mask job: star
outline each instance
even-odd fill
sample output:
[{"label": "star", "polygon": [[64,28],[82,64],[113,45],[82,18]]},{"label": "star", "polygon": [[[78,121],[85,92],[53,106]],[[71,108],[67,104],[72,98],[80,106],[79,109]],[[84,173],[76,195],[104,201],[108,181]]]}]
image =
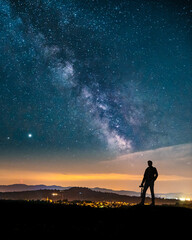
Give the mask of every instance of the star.
[{"label": "star", "polygon": [[32,138],[32,134],[30,133],[28,133],[28,138]]}]

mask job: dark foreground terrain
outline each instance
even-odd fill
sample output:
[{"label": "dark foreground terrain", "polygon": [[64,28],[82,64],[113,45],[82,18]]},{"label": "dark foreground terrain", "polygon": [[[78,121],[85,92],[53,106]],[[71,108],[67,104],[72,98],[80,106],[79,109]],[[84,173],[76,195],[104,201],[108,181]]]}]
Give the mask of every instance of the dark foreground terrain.
[{"label": "dark foreground terrain", "polygon": [[52,204],[44,202],[11,201],[6,201],[0,200],[0,207],[1,220],[0,231],[2,235],[8,237],[5,239],[10,239],[9,236],[23,236],[27,239],[30,238],[38,239],[48,237],[56,237],[69,238],[74,237],[91,239],[95,237],[119,237],[128,238],[149,236],[153,236],[153,238],[160,237],[176,236],[179,237],[190,236],[191,230],[192,209],[172,206],[135,206],[123,208],[109,209],[105,208],[99,209],[87,207],[71,206],[67,206],[60,204]]}]

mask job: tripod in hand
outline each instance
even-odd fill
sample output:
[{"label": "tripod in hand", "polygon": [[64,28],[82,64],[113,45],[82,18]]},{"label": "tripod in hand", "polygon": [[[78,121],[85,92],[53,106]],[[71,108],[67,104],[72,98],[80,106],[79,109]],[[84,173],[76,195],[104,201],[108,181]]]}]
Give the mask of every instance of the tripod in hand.
[{"label": "tripod in hand", "polygon": [[144,187],[143,185],[138,186],[141,188],[141,199],[143,197],[143,193]]}]

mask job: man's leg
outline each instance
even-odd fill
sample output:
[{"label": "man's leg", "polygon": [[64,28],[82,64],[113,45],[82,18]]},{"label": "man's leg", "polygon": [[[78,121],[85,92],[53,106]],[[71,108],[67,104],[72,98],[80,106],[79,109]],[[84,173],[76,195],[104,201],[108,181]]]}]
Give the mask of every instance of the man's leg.
[{"label": "man's leg", "polygon": [[150,188],[152,201],[152,205],[155,205],[155,201],[154,188],[154,182],[151,182],[150,184]]},{"label": "man's leg", "polygon": [[145,201],[145,198],[146,192],[149,186],[147,183],[145,183],[143,191],[142,196],[141,204],[143,205]]}]

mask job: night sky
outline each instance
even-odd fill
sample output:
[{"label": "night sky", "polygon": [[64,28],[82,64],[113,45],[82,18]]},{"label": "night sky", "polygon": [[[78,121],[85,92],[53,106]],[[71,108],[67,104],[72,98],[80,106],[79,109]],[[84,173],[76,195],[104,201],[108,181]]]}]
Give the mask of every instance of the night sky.
[{"label": "night sky", "polygon": [[[116,1],[92,0],[26,0],[10,1],[0,0],[0,7],[0,35],[1,74],[0,79],[0,167],[8,169],[8,164],[13,167],[25,164],[25,170],[28,165],[46,165],[46,155],[51,168],[53,162],[65,169],[65,164],[80,165],[86,160],[88,164],[95,162],[108,161],[135,153],[152,151],[156,149],[178,146],[191,146],[192,138],[192,5],[190,0],[156,0],[120,0]],[[192,168],[191,162],[187,161],[188,167]]]}]

